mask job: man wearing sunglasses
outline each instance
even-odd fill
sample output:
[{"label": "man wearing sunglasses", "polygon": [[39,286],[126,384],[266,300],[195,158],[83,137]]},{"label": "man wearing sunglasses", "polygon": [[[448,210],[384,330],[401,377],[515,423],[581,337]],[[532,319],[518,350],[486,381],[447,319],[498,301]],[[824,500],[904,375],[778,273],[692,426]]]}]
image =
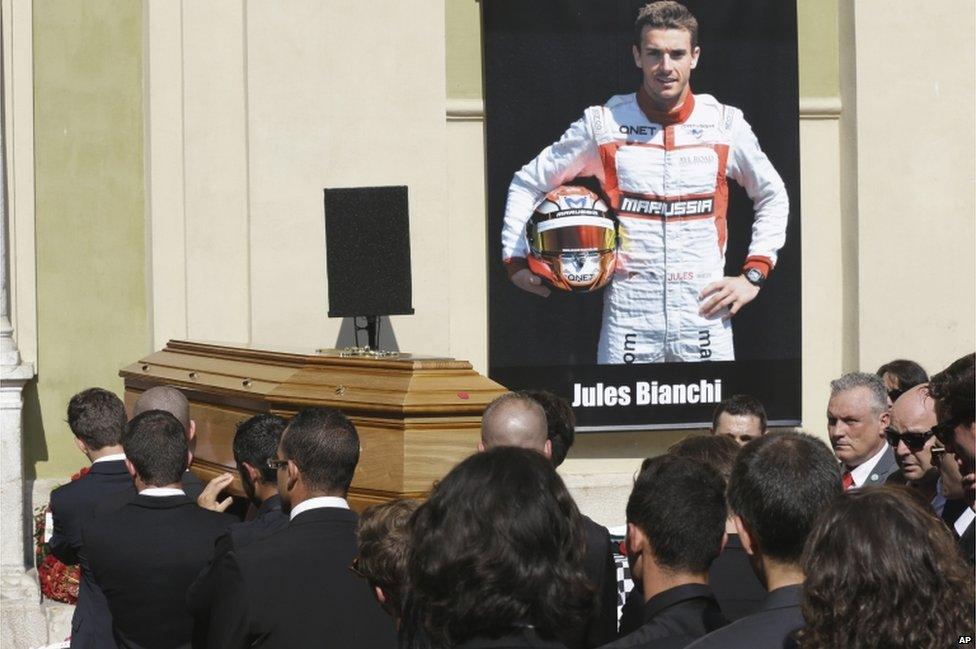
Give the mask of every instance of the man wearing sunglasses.
[{"label": "man wearing sunglasses", "polygon": [[919,492],[927,501],[931,502],[934,510],[941,515],[946,499],[937,493],[937,485],[939,473],[932,460],[932,449],[938,442],[931,429],[937,422],[935,411],[935,403],[928,392],[927,385],[920,385],[909,389],[894,402],[890,415],[890,424],[885,430],[887,440],[894,452],[900,471],[889,478],[888,482],[904,482]]},{"label": "man wearing sunglasses", "polygon": [[[964,493],[970,512],[976,511],[976,400],[974,396],[976,385],[974,366],[976,362],[976,354],[970,354],[953,362],[949,367],[932,377],[929,390],[936,401],[936,411],[939,424],[932,430],[948,451],[953,454],[961,474]],[[976,563],[976,515],[964,511],[965,519],[960,517],[955,527],[958,534],[963,552],[971,563]]]},{"label": "man wearing sunglasses", "polygon": [[329,408],[306,408],[294,416],[283,433],[274,457],[267,459],[267,466],[275,471],[283,510],[290,514],[287,525],[272,535],[226,554],[219,567],[220,587],[211,615],[207,646],[222,649],[241,649],[258,645],[266,649],[287,649],[319,646],[395,648],[397,643],[392,620],[383,612],[366,583],[348,570],[357,552],[356,534],[357,514],[350,510],[346,497],[360,456],[360,441],[355,427],[340,411]]}]

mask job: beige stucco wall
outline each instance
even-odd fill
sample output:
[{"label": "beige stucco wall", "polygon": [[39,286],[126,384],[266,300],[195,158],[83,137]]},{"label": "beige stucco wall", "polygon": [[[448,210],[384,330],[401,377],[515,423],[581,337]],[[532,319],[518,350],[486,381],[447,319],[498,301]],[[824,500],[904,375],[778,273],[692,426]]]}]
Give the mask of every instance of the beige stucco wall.
[{"label": "beige stucco wall", "polygon": [[[400,348],[449,355],[466,311],[450,307],[456,278],[445,267],[440,242],[453,225],[448,208],[443,2],[431,0],[423,3],[291,3],[286,11],[276,4],[235,2],[183,3],[182,11],[167,0],[148,1],[150,196],[149,220],[153,231],[152,272],[155,300],[153,334],[156,347],[175,337],[271,345],[322,347],[335,345],[341,321],[327,318],[322,190],[327,187],[409,185],[414,317],[392,317],[392,329]],[[171,313],[164,306],[171,300],[178,307]]]},{"label": "beige stucco wall", "polygon": [[[974,349],[976,310],[976,268],[973,252],[976,205],[976,157],[973,153],[976,130],[973,108],[976,91],[976,49],[973,45],[976,4],[968,0],[949,0],[925,5],[924,20],[918,16],[918,4],[904,0],[859,0],[851,3],[856,36],[857,208],[858,364],[873,370],[896,355],[918,360],[931,373]],[[937,55],[928,59],[922,75],[907,61],[911,51],[924,43],[936,44]]]},{"label": "beige stucco wall", "polygon": [[[83,3],[36,0],[33,4],[34,211],[36,254],[37,380],[25,389],[25,422],[27,474],[48,477],[69,475],[85,464],[64,421],[67,402],[71,395],[93,385],[122,392],[117,368],[145,352],[149,345],[145,289],[145,265],[142,72],[142,9],[140,4],[121,0],[91,0]],[[19,285],[20,293],[33,287]]]}]

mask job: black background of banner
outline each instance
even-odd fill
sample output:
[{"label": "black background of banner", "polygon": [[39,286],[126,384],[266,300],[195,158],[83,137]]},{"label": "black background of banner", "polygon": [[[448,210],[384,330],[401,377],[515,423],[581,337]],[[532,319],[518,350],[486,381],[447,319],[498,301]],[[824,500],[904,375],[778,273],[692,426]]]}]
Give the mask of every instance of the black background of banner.
[{"label": "black background of banner", "polygon": [[587,386],[630,386],[631,402],[630,406],[606,406],[574,409],[578,427],[662,426],[710,423],[715,404],[647,405],[641,406],[634,403],[635,383],[656,381],[660,384],[696,384],[703,379],[710,382],[720,378],[722,382],[722,398],[738,393],[748,393],[757,397],[766,406],[768,419],[772,422],[795,422],[799,419],[793,407],[800,404],[800,381],[792,379],[799,376],[799,360],[759,360],[725,362],[535,367],[493,367],[491,378],[511,388],[529,388],[543,386],[572,402],[575,382]]},{"label": "black background of banner", "polygon": [[[482,0],[488,219],[489,375],[509,388],[547,388],[571,399],[573,383],[625,385],[643,374],[665,383],[682,383],[723,376],[723,396],[745,391],[762,399],[772,420],[800,421],[800,286],[799,147],[796,5],[792,1],[739,0],[735,2],[691,1],[685,3],[698,19],[701,56],[691,79],[692,89],[742,109],[762,147],[785,182],[792,207],[786,242],[773,274],[756,299],[734,318],[736,362],[626,366],[595,365],[603,294],[572,294],[556,291],[545,301],[512,286],[501,263],[500,235],[508,186],[514,172],[554,141],[591,105],[602,104],[613,95],[634,92],[641,81],[631,53],[633,23],[642,0]],[[576,409],[581,426],[601,426],[686,424],[710,421],[712,406]],[[753,216],[751,201],[734,181],[729,181],[727,275],[739,274],[750,241]],[[599,190],[593,178],[580,183]]]}]

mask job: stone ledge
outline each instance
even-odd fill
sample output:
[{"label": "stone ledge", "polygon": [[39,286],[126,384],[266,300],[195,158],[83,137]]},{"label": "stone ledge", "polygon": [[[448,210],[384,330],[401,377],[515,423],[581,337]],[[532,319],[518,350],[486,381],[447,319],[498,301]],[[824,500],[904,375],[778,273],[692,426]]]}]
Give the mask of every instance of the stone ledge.
[{"label": "stone ledge", "polygon": [[71,635],[71,621],[75,606],[42,599],[35,570],[21,572],[7,569],[0,576],[0,646],[4,649],[35,649],[66,640]]}]

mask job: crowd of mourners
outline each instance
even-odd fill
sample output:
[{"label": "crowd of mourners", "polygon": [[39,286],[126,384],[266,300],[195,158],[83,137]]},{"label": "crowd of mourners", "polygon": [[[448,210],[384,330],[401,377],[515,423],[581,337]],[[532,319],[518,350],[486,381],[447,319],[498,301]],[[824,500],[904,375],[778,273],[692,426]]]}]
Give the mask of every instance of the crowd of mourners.
[{"label": "crowd of mourners", "polygon": [[[427,648],[784,648],[942,648],[973,643],[976,426],[974,422],[974,354],[969,354],[930,378],[917,364],[899,359],[872,373],[851,372],[831,382],[826,421],[829,442],[802,432],[767,431],[763,405],[749,395],[732,396],[716,408],[711,435],[689,436],[639,467],[626,507],[626,533],[621,541],[580,511],[556,470],[574,443],[573,413],[566,401],[547,392],[508,392],[486,407],[477,450],[434,484],[426,500],[384,501],[356,515],[346,500],[362,447],[355,427],[338,409],[306,408],[289,420],[261,413],[238,423],[231,448],[247,503],[224,495],[234,476],[222,473],[205,485],[189,469],[197,436],[186,397],[174,387],[149,388],[136,400],[130,420],[119,397],[98,387],[82,391],[68,403],[68,422],[79,448],[93,463],[88,474],[51,492],[54,528],[49,549],[63,562],[82,566],[70,646],[92,648],[256,647]],[[633,587],[623,593],[616,573],[623,562]]]}]

